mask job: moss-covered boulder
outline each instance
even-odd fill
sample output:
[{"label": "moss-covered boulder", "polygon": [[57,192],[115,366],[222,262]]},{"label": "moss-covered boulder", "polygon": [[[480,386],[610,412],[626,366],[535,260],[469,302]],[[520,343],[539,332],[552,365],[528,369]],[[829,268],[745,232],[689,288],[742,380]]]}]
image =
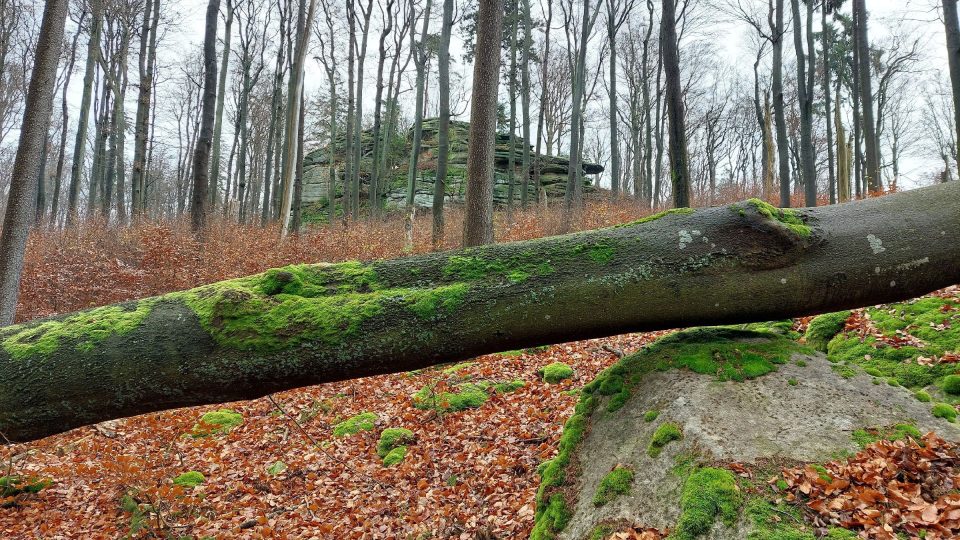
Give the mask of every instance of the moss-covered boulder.
[{"label": "moss-covered boulder", "polygon": [[[845,378],[824,355],[773,331],[756,331],[739,328],[705,328],[679,332],[662,339],[635,355],[626,357],[584,387],[574,414],[567,422],[555,457],[541,466],[541,485],[537,497],[536,523],[530,538],[539,539],[603,538],[629,527],[671,530],[671,540],[768,539],[816,540],[822,536],[836,540],[856,537],[856,531],[817,526],[804,520],[805,513],[785,502],[768,483],[778,463],[819,463],[861,450],[864,445],[882,439],[904,441],[932,431],[949,440],[960,440],[960,428],[942,419],[904,387],[878,383],[855,365],[853,377]],[[937,412],[949,415],[942,406]]]}]

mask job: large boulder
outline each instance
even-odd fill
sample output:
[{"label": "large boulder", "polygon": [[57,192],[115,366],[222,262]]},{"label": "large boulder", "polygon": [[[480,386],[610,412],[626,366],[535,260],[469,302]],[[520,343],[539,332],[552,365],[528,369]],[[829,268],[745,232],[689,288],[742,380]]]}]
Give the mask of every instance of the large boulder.
[{"label": "large boulder", "polygon": [[[952,422],[936,416],[926,392],[915,394],[920,388],[906,388],[854,362],[832,362],[823,354],[769,330],[783,330],[783,325],[752,330],[723,328],[686,330],[663,339],[642,352],[626,358],[584,388],[575,415],[567,422],[557,457],[543,464],[534,539],[666,538],[675,539],[778,539],[855,538],[863,529],[846,530],[827,521],[811,522],[811,510],[791,499],[785,486],[773,481],[784,467],[813,466],[854,454],[869,442],[886,437],[904,439],[932,432],[949,441],[960,441],[960,429]],[[932,385],[927,389],[938,399],[949,400]],[[630,531],[630,536],[610,536],[619,531]],[[842,334],[834,342],[838,344],[851,336]],[[950,485],[952,476],[940,479]]]}]

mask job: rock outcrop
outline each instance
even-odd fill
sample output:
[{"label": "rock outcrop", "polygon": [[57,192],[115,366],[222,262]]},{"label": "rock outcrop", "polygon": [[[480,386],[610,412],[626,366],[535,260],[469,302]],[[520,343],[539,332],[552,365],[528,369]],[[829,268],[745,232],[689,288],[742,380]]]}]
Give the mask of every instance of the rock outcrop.
[{"label": "rock outcrop", "polygon": [[[448,169],[445,200],[448,205],[462,203],[464,198],[467,154],[469,139],[469,122],[451,121]],[[515,147],[511,149],[509,135],[498,134],[496,138],[494,199],[496,204],[505,204],[508,198],[509,186],[509,159],[512,151],[515,160],[514,191],[515,201],[521,201],[523,139],[517,136]],[[421,150],[414,202],[417,206],[428,207],[432,205],[438,141],[437,137],[438,119],[433,118],[423,121]],[[329,172],[328,148],[321,148],[308,153],[304,160],[303,206],[319,213],[327,205]],[[408,155],[411,146],[412,128],[404,139],[395,139],[394,146],[396,161],[384,180],[382,196],[387,206],[400,206],[405,202],[407,185]],[[563,157],[540,155],[541,168],[540,185],[545,197],[561,197],[565,194],[569,160]],[[364,201],[368,200],[370,171],[373,158],[373,136],[366,130],[362,139],[361,186]],[[584,163],[584,190],[589,193],[595,189],[591,177],[604,171],[601,165]],[[537,200],[535,181],[532,172],[528,187],[528,200]],[[341,136],[336,144],[339,155],[344,144]],[[343,186],[338,182],[337,197],[342,196]],[[531,162],[535,163],[538,156],[531,150]]]}]

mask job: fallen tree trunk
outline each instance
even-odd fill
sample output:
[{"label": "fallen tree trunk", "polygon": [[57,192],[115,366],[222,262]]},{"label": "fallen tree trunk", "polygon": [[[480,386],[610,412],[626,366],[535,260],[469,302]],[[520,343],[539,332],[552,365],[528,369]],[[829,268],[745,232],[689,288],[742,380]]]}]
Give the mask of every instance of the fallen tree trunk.
[{"label": "fallen tree trunk", "polygon": [[622,226],[556,237],[366,263],[298,265],[153,298],[74,313],[0,329],[0,432],[13,441],[26,441],[108,419],[177,407],[255,398],[280,390],[343,379],[410,370],[503,350],[653,329],[771,320],[906,299],[960,282],[960,183],[955,182],[850,204],[782,212],[757,200],[702,210],[678,209]]}]

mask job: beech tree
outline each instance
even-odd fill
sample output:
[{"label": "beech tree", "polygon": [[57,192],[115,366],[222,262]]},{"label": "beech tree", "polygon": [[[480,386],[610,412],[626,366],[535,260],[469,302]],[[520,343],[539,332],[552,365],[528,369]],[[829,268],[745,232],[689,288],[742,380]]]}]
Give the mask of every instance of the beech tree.
[{"label": "beech tree", "polygon": [[41,155],[46,144],[46,139],[53,103],[57,70],[62,47],[65,21],[68,9],[68,0],[48,0],[45,5],[35,63],[27,93],[17,152],[14,165],[9,198],[0,233],[0,324],[7,325],[14,321],[26,244],[30,226],[34,222],[37,186],[40,173]]},{"label": "beech tree", "polygon": [[773,320],[901,300],[960,282],[960,243],[949,240],[960,235],[960,182],[952,182],[853,203],[796,210],[780,210],[758,200],[705,209],[677,209],[620,226],[569,235],[365,263],[295,265],[186,291],[0,328],[0,431],[11,441],[25,441],[108,419],[176,407],[254,398],[280,390],[337,380],[416,369],[496,351],[631,332],[690,326]]}]

